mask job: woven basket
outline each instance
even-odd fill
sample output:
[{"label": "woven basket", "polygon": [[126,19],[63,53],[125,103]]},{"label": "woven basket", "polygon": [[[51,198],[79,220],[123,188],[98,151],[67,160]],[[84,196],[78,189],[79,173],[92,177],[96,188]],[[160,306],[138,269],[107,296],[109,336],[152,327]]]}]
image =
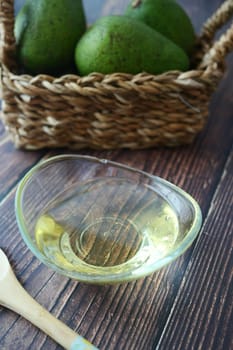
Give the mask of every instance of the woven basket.
[{"label": "woven basket", "polygon": [[14,34],[14,0],[0,0],[0,19],[1,31],[0,50],[2,97],[2,120],[16,147],[28,149],[36,149],[58,147],[76,148],[109,149],[127,148],[136,149],[158,146],[174,146],[191,143],[195,137],[204,127],[208,114],[208,106],[211,97],[223,75],[225,68],[225,57],[233,48],[233,24],[219,39],[214,41],[215,34],[231,17],[233,13],[233,0],[225,1],[213,16],[204,24],[201,34],[198,38],[195,53],[193,57],[193,69],[187,72],[171,71],[157,76],[144,73],[134,75],[117,73],[109,75],[105,75],[94,73],[88,76],[67,75],[57,78],[46,75],[33,76],[18,74]]}]

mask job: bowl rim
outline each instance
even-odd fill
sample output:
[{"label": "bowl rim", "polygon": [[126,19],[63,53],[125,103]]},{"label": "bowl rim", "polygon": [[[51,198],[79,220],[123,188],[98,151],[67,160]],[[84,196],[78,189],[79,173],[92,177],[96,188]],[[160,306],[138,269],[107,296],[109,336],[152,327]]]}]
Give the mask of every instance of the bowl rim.
[{"label": "bowl rim", "polygon": [[[199,233],[202,223],[202,213],[199,205],[195,199],[192,196],[182,189],[174,184],[160,177],[147,172],[127,165],[103,158],[99,158],[94,156],[74,154],[63,154],[50,157],[47,159],[42,159],[27,172],[20,181],[17,187],[15,197],[15,212],[17,224],[21,235],[26,245],[36,258],[54,271],[68,277],[82,282],[94,284],[111,284],[128,282],[142,278],[147,276],[176,260],[179,257],[189,248]],[[142,267],[129,271],[115,275],[110,274],[100,274],[94,275],[80,273],[76,271],[69,271],[51,263],[48,258],[43,255],[38,249],[31,238],[24,221],[24,215],[22,207],[22,197],[24,188],[33,175],[36,174],[37,170],[58,161],[65,161],[68,160],[83,160],[95,163],[100,163],[107,166],[109,165],[143,175],[172,190],[172,192],[177,192],[192,205],[194,215],[192,224],[184,238],[176,246],[169,254],[163,257],[147,267],[146,272]],[[107,269],[107,267],[102,269]]]}]

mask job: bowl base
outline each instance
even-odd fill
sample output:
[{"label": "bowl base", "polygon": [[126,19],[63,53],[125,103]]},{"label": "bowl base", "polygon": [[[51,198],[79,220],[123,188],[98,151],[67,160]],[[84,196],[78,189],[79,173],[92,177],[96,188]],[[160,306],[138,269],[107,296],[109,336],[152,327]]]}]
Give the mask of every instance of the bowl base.
[{"label": "bowl base", "polygon": [[125,178],[110,177],[86,181],[79,185],[77,190],[68,191],[51,203],[37,221],[35,233],[37,245],[42,253],[52,262],[61,268],[74,270],[81,273],[89,271],[96,274],[111,270],[114,273],[131,270],[160,259],[173,249],[179,232],[178,218],[176,213],[166,200],[153,191],[150,187],[143,184],[132,182]]}]

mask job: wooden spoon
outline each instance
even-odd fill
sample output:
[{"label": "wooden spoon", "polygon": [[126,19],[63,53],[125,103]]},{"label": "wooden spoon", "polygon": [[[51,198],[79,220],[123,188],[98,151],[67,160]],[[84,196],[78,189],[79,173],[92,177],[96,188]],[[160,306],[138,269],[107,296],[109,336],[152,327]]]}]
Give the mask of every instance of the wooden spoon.
[{"label": "wooden spoon", "polygon": [[28,320],[43,331],[52,338],[59,344],[66,349],[71,350],[98,350],[98,349],[63,323],[54,317],[30,296],[22,286],[17,279],[4,252],[0,248],[0,304],[16,312]]}]

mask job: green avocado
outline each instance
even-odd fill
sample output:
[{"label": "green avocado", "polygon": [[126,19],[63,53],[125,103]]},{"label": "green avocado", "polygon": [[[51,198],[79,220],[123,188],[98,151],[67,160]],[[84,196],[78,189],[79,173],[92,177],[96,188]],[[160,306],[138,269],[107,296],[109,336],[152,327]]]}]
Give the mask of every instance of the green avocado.
[{"label": "green avocado", "polygon": [[183,49],[186,53],[191,54],[195,41],[195,32],[191,21],[189,17],[183,8],[176,1],[172,0],[131,0],[124,14],[133,18],[138,19],[159,32],[171,40]]},{"label": "green avocado", "polygon": [[87,75],[93,72],[108,74],[116,72],[136,74],[144,71],[151,74],[157,74],[172,70],[179,70],[184,71],[188,69],[189,65],[189,59],[183,50],[168,39],[145,24],[135,19],[124,16],[114,15],[103,17],[93,24],[82,37],[78,43],[75,50],[75,61],[78,69],[81,75]]},{"label": "green avocado", "polygon": [[16,18],[14,31],[15,35],[19,60],[23,67],[28,73],[39,74],[39,73],[58,74],[65,71],[74,65],[74,52],[77,42],[83,34],[86,29],[86,21],[83,7],[82,0],[26,0],[25,4],[21,9]]}]

